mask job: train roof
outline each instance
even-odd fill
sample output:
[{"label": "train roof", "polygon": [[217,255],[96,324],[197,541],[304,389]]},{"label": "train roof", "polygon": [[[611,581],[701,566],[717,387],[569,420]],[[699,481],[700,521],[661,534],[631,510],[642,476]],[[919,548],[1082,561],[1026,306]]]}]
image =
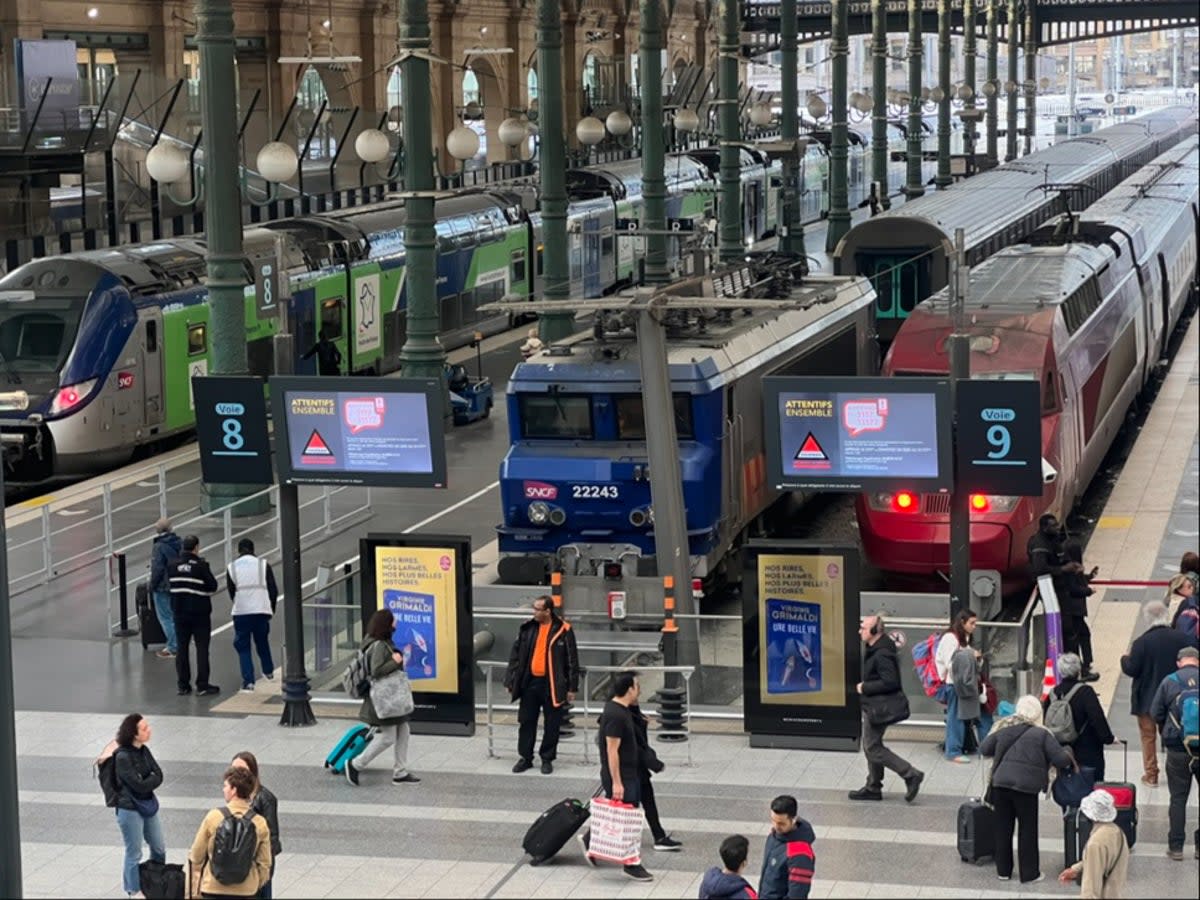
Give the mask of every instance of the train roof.
[{"label": "train roof", "polygon": [[[667,347],[671,378],[676,384],[691,382],[706,391],[730,382],[767,364],[771,360],[805,343],[820,343],[832,335],[841,323],[850,321],[873,305],[875,295],[868,281],[856,277],[826,276],[809,278],[791,294],[791,299],[805,304],[801,307],[755,308],[734,311],[726,317],[711,308],[700,331],[697,316],[691,315],[689,331],[668,330]],[[632,339],[599,338],[587,332],[554,344],[517,366],[509,383],[509,391],[544,391],[552,384],[570,383],[575,390],[617,390],[620,382],[641,383],[636,345]]]},{"label": "train roof", "polygon": [[205,246],[202,241],[191,238],[176,238],[147,244],[133,245],[47,257],[29,262],[5,276],[0,282],[4,289],[31,289],[55,295],[69,294],[84,299],[92,292],[99,273],[105,272],[120,278],[134,298],[171,292],[203,283],[206,277]]},{"label": "train roof", "polygon": [[1123,159],[1143,146],[1148,138],[1168,133],[1195,123],[1196,113],[1187,107],[1170,107],[1082,136],[1060,142],[1024,157],[876,215],[851,229],[836,250],[838,258],[852,258],[860,246],[873,244],[878,236],[889,235],[883,244],[897,247],[894,236],[897,231],[914,234],[914,244],[927,245],[934,241],[948,240],[962,227],[968,249],[997,232],[998,218],[1008,222],[1020,217],[1022,208],[1032,212],[1045,203],[1042,185],[1082,182],[1116,158]]}]

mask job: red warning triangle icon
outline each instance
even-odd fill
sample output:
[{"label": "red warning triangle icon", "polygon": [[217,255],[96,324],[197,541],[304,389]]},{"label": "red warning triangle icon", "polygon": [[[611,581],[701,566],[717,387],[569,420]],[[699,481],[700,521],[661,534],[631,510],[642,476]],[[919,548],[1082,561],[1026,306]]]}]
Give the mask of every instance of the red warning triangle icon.
[{"label": "red warning triangle icon", "polygon": [[819,461],[829,460],[827,455],[811,431],[810,431],[795,455],[794,459],[798,460]]},{"label": "red warning triangle icon", "polygon": [[317,430],[314,429],[311,434],[302,452],[303,457],[309,458],[309,461],[332,461],[333,453]]}]

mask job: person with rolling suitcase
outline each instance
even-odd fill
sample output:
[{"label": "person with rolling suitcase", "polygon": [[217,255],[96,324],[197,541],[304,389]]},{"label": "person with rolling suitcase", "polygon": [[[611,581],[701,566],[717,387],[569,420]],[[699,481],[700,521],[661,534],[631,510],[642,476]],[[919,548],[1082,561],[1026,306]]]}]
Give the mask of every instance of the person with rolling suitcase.
[{"label": "person with rolling suitcase", "polygon": [[1130,853],[1130,849],[1122,831],[1116,824],[1117,810],[1110,793],[1102,790],[1095,790],[1081,801],[1080,812],[1093,826],[1080,860],[1069,864],[1059,873],[1059,881],[1065,883],[1080,880],[1082,898],[1121,898],[1126,882]]},{"label": "person with rolling suitcase", "polygon": [[588,820],[590,813],[588,804],[572,798],[567,798],[557,803],[539,816],[527,831],[521,847],[530,857],[530,865],[535,866],[540,865],[553,857],[582,826]]},{"label": "person with rolling suitcase", "polygon": [[[363,700],[359,715],[360,720],[375,729],[372,739],[356,754],[349,754],[344,763],[344,770],[348,781],[356,787],[359,783],[359,769],[364,767],[388,746],[393,746],[394,761],[392,783],[396,785],[418,783],[421,779],[410,772],[407,766],[407,753],[411,732],[408,715],[384,716],[378,713],[370,689]],[[390,610],[380,608],[369,618],[361,651],[366,657],[366,671],[372,684],[404,671],[404,655],[392,644],[396,618]],[[360,760],[357,766],[354,761],[357,756]]]}]

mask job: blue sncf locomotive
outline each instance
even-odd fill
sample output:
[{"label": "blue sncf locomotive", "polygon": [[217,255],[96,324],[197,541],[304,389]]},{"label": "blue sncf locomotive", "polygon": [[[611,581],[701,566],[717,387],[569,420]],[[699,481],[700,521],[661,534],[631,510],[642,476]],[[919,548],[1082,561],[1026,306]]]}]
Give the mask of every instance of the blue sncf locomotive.
[{"label": "blue sncf locomotive", "polygon": [[[506,391],[511,445],[499,468],[504,522],[498,527],[499,579],[508,584],[545,584],[557,568],[573,581],[595,577],[609,581],[655,575],[653,518],[645,434],[655,423],[645,421],[636,344],[606,330],[615,317],[597,313],[597,329],[550,346],[515,368]],[[666,333],[693,576],[711,585],[723,580],[740,545],[757,531],[779,495],[766,481],[762,419],[762,377],[770,375],[866,375],[877,371],[878,359],[872,316],[874,293],[865,278],[813,277],[791,291],[789,305],[769,308],[673,311]],[[727,296],[731,275],[693,279],[701,296]],[[736,284],[751,284],[755,275],[738,271]]]}]

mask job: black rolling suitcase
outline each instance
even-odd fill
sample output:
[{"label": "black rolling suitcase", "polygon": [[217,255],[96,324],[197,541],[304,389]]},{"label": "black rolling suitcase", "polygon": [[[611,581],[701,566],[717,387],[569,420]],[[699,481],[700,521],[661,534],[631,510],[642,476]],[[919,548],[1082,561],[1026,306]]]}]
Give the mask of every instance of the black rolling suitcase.
[{"label": "black rolling suitcase", "polygon": [[186,876],[182,865],[165,863],[152,860],[139,863],[139,875],[142,894],[149,900],[183,900],[186,894]]},{"label": "black rolling suitcase", "polygon": [[970,798],[959,807],[957,817],[957,846],[960,857],[964,862],[976,863],[993,858],[995,846],[994,811],[977,798]]},{"label": "black rolling suitcase", "polygon": [[165,645],[167,641],[165,633],[157,616],[147,583],[140,583],[135,590],[135,606],[140,626],[141,641],[145,650],[155,644]]},{"label": "black rolling suitcase", "polygon": [[522,848],[531,858],[531,865],[537,866],[553,857],[580,828],[590,816],[588,804],[577,799],[566,799],[557,803],[542,814],[529,828],[523,841]]}]

